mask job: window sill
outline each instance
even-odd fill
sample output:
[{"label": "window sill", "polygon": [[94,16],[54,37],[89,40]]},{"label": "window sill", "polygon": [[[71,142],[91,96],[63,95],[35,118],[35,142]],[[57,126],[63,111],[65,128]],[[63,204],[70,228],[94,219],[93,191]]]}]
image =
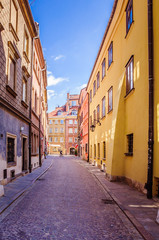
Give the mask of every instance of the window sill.
[{"label": "window sill", "polygon": [[133,93],[135,89],[136,88],[132,88],[124,97],[126,100],[127,98],[127,97]]},{"label": "window sill", "polygon": [[107,117],[106,116],[107,115],[102,116],[101,120],[103,120]]},{"label": "window sill", "polygon": [[126,157],[127,156],[133,156],[133,153],[124,153]]},{"label": "window sill", "polygon": [[111,64],[108,66],[107,71],[109,70],[109,69],[112,65],[114,61],[112,60]]},{"label": "window sill", "polygon": [[134,20],[133,20],[130,26],[130,27],[126,33],[125,38],[126,39],[128,34],[129,34],[130,31],[134,22]]},{"label": "window sill", "polygon": [[7,167],[11,167],[16,166],[16,162],[8,162],[7,165]]},{"label": "window sill", "polygon": [[16,41],[18,42],[19,40],[18,36],[15,30],[14,29],[13,25],[11,24],[13,23],[9,23],[9,30],[13,35]]},{"label": "window sill", "polygon": [[111,113],[113,110],[114,109],[112,109],[108,111],[107,114]]},{"label": "window sill", "polygon": [[7,91],[15,98],[16,98],[17,94],[7,83],[6,87]]},{"label": "window sill", "polygon": [[24,50],[23,52],[23,56],[28,64],[29,63],[30,63],[29,59],[26,52]]},{"label": "window sill", "polygon": [[2,24],[0,22],[0,32],[4,30],[4,28]]},{"label": "window sill", "polygon": [[106,158],[103,158],[103,161],[106,161]]},{"label": "window sill", "polygon": [[27,109],[28,107],[27,103],[25,101],[21,100],[21,104]]}]

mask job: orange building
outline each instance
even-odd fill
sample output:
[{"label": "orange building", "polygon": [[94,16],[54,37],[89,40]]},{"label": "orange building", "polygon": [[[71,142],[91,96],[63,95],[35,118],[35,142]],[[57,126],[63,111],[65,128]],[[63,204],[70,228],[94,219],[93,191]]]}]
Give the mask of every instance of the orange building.
[{"label": "orange building", "polygon": [[79,100],[78,120],[79,125],[78,132],[78,147],[79,151],[78,152],[80,157],[85,160],[88,160],[88,94],[86,90],[86,88],[83,88],[80,93]]}]

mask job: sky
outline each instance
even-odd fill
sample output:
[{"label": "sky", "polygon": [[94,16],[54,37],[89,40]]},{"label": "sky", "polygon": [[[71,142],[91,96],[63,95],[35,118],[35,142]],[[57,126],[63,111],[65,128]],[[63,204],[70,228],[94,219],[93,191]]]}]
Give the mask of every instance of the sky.
[{"label": "sky", "polygon": [[48,93],[48,112],[54,111],[55,107],[64,105],[66,101],[66,97],[68,92],[71,94],[79,94],[81,89],[87,85],[97,54],[113,7],[114,0],[29,0],[34,19],[35,21],[39,23],[41,44],[42,44],[44,57],[47,63],[48,85],[47,89]]}]

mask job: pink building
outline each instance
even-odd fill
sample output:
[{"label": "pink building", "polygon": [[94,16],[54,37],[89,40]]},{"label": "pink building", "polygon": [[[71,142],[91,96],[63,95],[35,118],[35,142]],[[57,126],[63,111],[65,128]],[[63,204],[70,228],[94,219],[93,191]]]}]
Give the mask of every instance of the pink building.
[{"label": "pink building", "polygon": [[79,139],[78,143],[79,151],[78,151],[81,158],[85,160],[88,160],[88,94],[86,90],[86,88],[83,88],[80,93],[79,101],[79,105],[78,118],[79,126],[78,131]]}]

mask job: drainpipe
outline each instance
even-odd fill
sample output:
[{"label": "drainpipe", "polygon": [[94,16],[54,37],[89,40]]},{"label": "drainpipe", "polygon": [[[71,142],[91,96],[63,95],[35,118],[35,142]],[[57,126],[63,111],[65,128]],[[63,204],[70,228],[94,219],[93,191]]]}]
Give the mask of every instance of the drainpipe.
[{"label": "drainpipe", "polygon": [[90,116],[90,110],[89,105],[90,107],[89,100],[89,93],[87,93],[88,95],[88,158],[87,162],[89,162],[89,146],[90,148],[89,143],[89,137],[90,133],[89,135],[90,124],[90,120],[89,122]]},{"label": "drainpipe", "polygon": [[154,105],[154,85],[153,66],[153,0],[148,0],[148,54],[149,74],[149,126],[148,145],[148,171],[146,189],[147,187],[147,198],[150,199],[152,198],[152,194],[153,174],[153,154],[154,134],[154,109],[153,111]]},{"label": "drainpipe", "polygon": [[29,111],[29,117],[30,121],[29,126],[29,170],[30,174],[32,172],[31,159],[31,127],[32,121],[31,117],[32,107],[32,84],[33,68],[33,57],[34,41],[34,37],[32,40],[32,49],[31,64],[31,72],[30,87],[30,96]]}]

